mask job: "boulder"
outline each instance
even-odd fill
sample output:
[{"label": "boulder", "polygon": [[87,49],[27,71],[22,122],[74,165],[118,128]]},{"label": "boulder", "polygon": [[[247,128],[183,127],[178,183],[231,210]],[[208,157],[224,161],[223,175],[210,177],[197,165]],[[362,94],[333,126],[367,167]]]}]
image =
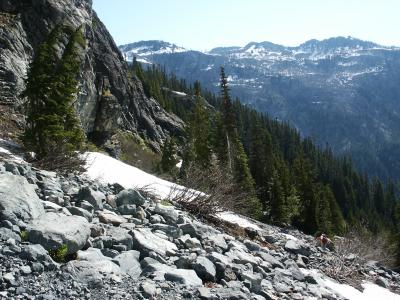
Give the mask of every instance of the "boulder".
[{"label": "boulder", "polygon": [[152,233],[149,228],[138,228],[140,229],[135,229],[130,232],[132,236],[133,240],[133,249],[138,250],[144,256],[148,256],[150,252],[154,252],[164,257],[168,252],[175,252],[178,250],[176,244],[172,243],[167,240],[163,239],[156,235]]},{"label": "boulder", "polygon": [[98,287],[102,285],[102,280],[105,276],[115,278],[124,274],[118,265],[111,261],[110,258],[104,256],[99,249],[90,248],[85,251],[78,251],[77,256],[77,260],[74,260],[67,263],[66,270],[73,274],[75,278],[79,281],[87,284],[92,287]]},{"label": "boulder", "polygon": [[84,187],[79,190],[78,197],[78,202],[84,201],[84,200],[88,202],[97,210],[102,210],[103,208],[103,201],[105,201],[105,196],[102,192],[93,190],[89,187]]},{"label": "boulder", "polygon": [[210,235],[207,239],[214,247],[218,247],[225,251],[228,249],[228,246],[225,239],[225,235],[223,234],[218,234],[216,235]]},{"label": "boulder", "polygon": [[126,250],[131,250],[133,245],[132,237],[129,233],[129,231],[123,228],[111,226],[107,228],[105,232],[105,236],[101,236],[105,248],[115,248],[115,246],[120,245],[124,245],[126,248]]},{"label": "boulder", "polygon": [[20,242],[21,240],[21,239],[20,235],[16,233],[10,229],[8,228],[0,227],[0,240],[2,241],[6,241],[10,239]]},{"label": "boulder", "polygon": [[165,219],[175,223],[178,219],[179,215],[179,213],[175,208],[174,206],[168,206],[162,205],[159,203],[158,202],[155,208],[155,213],[160,215],[164,217]]},{"label": "boulder", "polygon": [[258,257],[256,257],[250,254],[245,252],[238,249],[234,249],[233,251],[232,249],[228,252],[224,254],[229,257],[234,263],[241,264],[245,264],[249,263],[254,266],[258,265],[260,264],[262,260]]},{"label": "boulder", "polygon": [[165,280],[175,282],[189,286],[202,286],[202,280],[199,278],[194,270],[180,269],[172,269],[167,272],[164,274]]},{"label": "boulder", "polygon": [[140,286],[140,290],[141,290],[144,297],[146,298],[153,299],[156,294],[157,294],[157,290],[156,286],[153,282],[149,281],[145,281],[147,282],[143,282]]},{"label": "boulder", "polygon": [[163,264],[156,260],[149,257],[145,257],[141,262],[141,265],[143,270],[143,274],[150,276],[155,280],[161,281],[166,280],[192,286],[202,286],[202,280],[199,278],[194,270],[182,269],[177,269],[176,267]]},{"label": "boulder", "polygon": [[[170,236],[174,238],[179,238],[182,234],[182,232],[178,227],[165,224],[157,223],[159,224],[154,224],[150,225],[152,229],[159,230],[164,232],[169,236]],[[191,237],[189,236],[188,236],[189,238]]]},{"label": "boulder", "polygon": [[261,274],[250,272],[244,272],[240,274],[241,279],[244,281],[248,281],[250,284],[250,291],[256,293],[260,292],[261,288],[261,282],[263,278]]},{"label": "boulder", "polygon": [[79,207],[69,206],[65,208],[69,209],[67,210],[73,215],[80,216],[85,218],[90,222],[92,221],[93,215],[88,211],[84,209]]},{"label": "boulder", "polygon": [[113,262],[120,266],[121,270],[129,275],[133,278],[135,279],[139,277],[142,271],[141,268],[139,261],[140,254],[139,252],[134,250],[130,250],[122,253],[119,255],[113,258]]},{"label": "boulder", "polygon": [[112,212],[108,211],[104,211],[98,214],[100,215],[98,215],[100,223],[111,224],[115,226],[118,226],[123,223],[127,223],[127,219]]},{"label": "boulder", "polygon": [[118,212],[123,215],[132,215],[136,213],[136,205],[132,204],[124,204],[117,207]]},{"label": "boulder", "polygon": [[221,263],[225,265],[228,265],[232,263],[231,259],[224,255],[217,252],[212,252],[207,256],[213,263],[217,263],[217,262]]},{"label": "boulder", "polygon": [[20,257],[27,260],[36,262],[36,261],[40,262],[47,261],[52,261],[51,257],[48,254],[47,250],[43,248],[44,247],[38,244],[30,244],[28,245],[24,245],[21,250]]},{"label": "boulder", "polygon": [[131,189],[125,189],[118,193],[115,200],[116,204],[117,207],[128,204],[129,205],[134,205],[139,206],[144,204],[145,203],[145,199],[138,191]]},{"label": "boulder", "polygon": [[287,241],[284,247],[285,250],[292,253],[307,256],[311,255],[310,254],[310,250],[304,245],[301,242],[293,240],[291,240],[291,239]]},{"label": "boulder", "polygon": [[0,174],[0,219],[16,221],[18,219],[25,221],[38,218],[43,215],[45,211],[41,202],[35,191],[35,186],[28,183],[28,182],[24,177],[8,174]]},{"label": "boulder", "polygon": [[259,252],[258,255],[259,256],[266,262],[270,264],[273,268],[277,268],[276,267],[284,269],[284,267],[282,263],[280,262],[274,257],[270,254],[265,252]]},{"label": "boulder", "polygon": [[27,229],[29,242],[36,244],[41,244],[45,249],[52,250],[58,249],[62,246],[66,244],[69,255],[76,252],[84,247],[90,235],[90,226],[85,218],[78,216],[68,216],[58,213],[49,212],[45,214],[39,219],[33,220],[30,224],[29,222]]},{"label": "boulder", "polygon": [[182,236],[178,239],[184,246],[189,249],[196,248],[202,248],[201,242],[196,238],[191,238],[190,235],[187,234]]},{"label": "boulder", "polygon": [[375,281],[376,284],[382,287],[387,289],[388,287],[389,289],[390,285],[388,281],[386,281],[388,280],[382,277],[383,276],[379,276]]},{"label": "boulder", "polygon": [[216,269],[213,263],[207,258],[203,256],[199,256],[193,264],[193,268],[201,279],[206,282],[215,282],[216,280]]}]

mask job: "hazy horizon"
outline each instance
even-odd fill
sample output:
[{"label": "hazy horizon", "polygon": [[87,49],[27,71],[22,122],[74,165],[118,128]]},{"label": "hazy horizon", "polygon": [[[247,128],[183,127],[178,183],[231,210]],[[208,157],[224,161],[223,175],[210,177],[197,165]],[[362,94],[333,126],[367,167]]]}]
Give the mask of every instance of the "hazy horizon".
[{"label": "hazy horizon", "polygon": [[105,24],[118,45],[126,44],[143,40],[163,40],[189,49],[200,50],[209,50],[216,47],[243,46],[251,42],[261,42],[266,41],[285,46],[297,46],[311,39],[321,40],[341,36],[345,37],[349,36],[363,40],[370,41],[385,46],[400,46],[400,18],[396,15],[400,8],[400,1],[394,0],[383,0],[379,1],[371,0],[340,0],[329,2],[324,2],[316,0],[287,0],[275,1],[249,0],[245,2],[237,2],[226,0],[204,0],[200,2],[192,2],[185,0],[151,0],[136,2],[128,0],[117,0],[110,5],[110,1],[102,0],[94,0],[93,6],[99,17]]}]

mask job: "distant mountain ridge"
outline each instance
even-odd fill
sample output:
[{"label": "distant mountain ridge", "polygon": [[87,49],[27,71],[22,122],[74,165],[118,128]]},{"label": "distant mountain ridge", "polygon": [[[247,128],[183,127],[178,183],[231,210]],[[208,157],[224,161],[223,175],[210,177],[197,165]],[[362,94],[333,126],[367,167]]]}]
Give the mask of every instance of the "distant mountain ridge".
[{"label": "distant mountain ridge", "polygon": [[384,177],[400,178],[400,165],[397,156],[400,150],[400,48],[385,46],[351,37],[335,37],[320,41],[310,40],[296,47],[287,47],[268,42],[252,42],[242,47],[218,47],[206,52],[189,50],[166,42],[152,41],[134,43],[119,47],[127,60],[132,60],[135,55],[140,62],[155,63],[165,66],[167,71],[172,72],[190,82],[200,80],[205,88],[218,92],[219,66],[225,66],[233,96],[239,97],[242,102],[250,105],[279,119],[289,121],[306,136],[311,136],[321,145],[330,144],[337,153],[350,153],[360,169]]}]

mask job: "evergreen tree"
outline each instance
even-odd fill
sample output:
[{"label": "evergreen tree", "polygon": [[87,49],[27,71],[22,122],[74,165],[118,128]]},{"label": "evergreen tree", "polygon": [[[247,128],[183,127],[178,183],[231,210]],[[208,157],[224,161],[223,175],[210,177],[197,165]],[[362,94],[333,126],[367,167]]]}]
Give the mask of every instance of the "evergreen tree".
[{"label": "evergreen tree", "polygon": [[[70,27],[57,26],[40,46],[34,59],[30,66],[26,83],[26,88],[23,94],[26,98],[27,126],[23,138],[26,148],[36,153],[36,158],[40,160],[45,159],[48,155],[61,157],[65,156],[66,160],[74,156],[73,151],[80,149],[84,140],[84,135],[80,127],[73,105],[78,91],[77,84],[77,78],[81,63],[78,53],[78,49],[85,46],[85,41],[80,28],[74,32]],[[57,55],[55,45],[59,40],[62,33],[66,33],[70,39],[60,59]]]},{"label": "evergreen tree", "polygon": [[175,167],[177,163],[177,160],[175,156],[176,152],[176,144],[173,138],[168,138],[164,143],[162,151],[162,156],[160,164],[161,168],[161,169],[164,173],[168,173],[172,171]]},{"label": "evergreen tree", "polygon": [[196,102],[193,114],[189,123],[189,128],[188,130],[190,139],[189,143],[193,143],[194,152],[195,156],[194,161],[201,166],[205,168],[209,166],[211,159],[211,154],[210,135],[209,137],[210,129],[210,120],[209,115],[205,107],[205,103],[202,98],[200,94],[200,88],[199,83],[195,82],[195,92]]},{"label": "evergreen tree", "polygon": [[317,229],[320,231],[328,234],[332,232],[332,225],[330,205],[330,201],[329,197],[331,197],[331,192],[329,187],[327,186],[318,186],[318,193],[316,199],[316,217]]}]

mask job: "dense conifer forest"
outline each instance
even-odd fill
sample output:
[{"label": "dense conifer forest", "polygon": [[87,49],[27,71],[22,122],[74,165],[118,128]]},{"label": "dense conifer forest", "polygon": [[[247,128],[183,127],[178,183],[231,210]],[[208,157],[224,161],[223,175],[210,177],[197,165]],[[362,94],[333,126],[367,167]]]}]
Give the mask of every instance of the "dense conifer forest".
[{"label": "dense conifer forest", "polygon": [[[187,142],[182,147],[183,166],[188,165],[189,161],[207,168],[214,159],[222,166],[227,166],[238,184],[258,199],[255,214],[264,221],[284,225],[292,225],[308,233],[325,232],[332,234],[343,234],[349,227],[364,226],[374,233],[385,231],[396,232],[398,225],[399,208],[395,183],[390,181],[386,183],[356,171],[350,157],[334,155],[328,145],[322,147],[315,144],[311,138],[302,138],[299,132],[287,123],[270,117],[240,103],[238,99],[231,100],[228,82],[223,68],[221,68],[220,93],[216,95],[202,88],[198,81],[192,85],[172,74],[167,74],[162,67],[153,65],[145,67],[135,61],[129,68],[142,81],[146,95],[156,99],[163,108],[174,113],[187,122]],[[186,98],[177,97],[175,91],[186,94]]]}]

